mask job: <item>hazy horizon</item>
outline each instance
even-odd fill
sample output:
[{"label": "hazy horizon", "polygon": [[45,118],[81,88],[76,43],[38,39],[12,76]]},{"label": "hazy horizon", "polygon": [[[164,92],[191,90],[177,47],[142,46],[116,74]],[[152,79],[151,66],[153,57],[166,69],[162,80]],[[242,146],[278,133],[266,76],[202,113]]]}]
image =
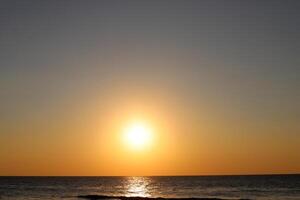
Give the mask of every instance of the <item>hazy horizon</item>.
[{"label": "hazy horizon", "polygon": [[234,176],[299,176],[300,174],[300,173],[282,173],[284,174],[276,173],[269,173],[267,174],[208,174],[206,175],[202,174],[198,174],[174,175],[129,175],[1,175],[1,177],[71,177],[105,177],[103,178],[108,177],[133,177],[204,177],[217,176],[215,177],[221,176],[219,177],[225,176],[229,176],[227,177]]},{"label": "hazy horizon", "polygon": [[2,0],[0,7],[0,176],[13,175],[55,176],[59,175],[100,176],[170,175],[191,174],[207,175],[246,174],[300,174],[300,168],[300,36],[300,1],[142,1],[18,1]]}]

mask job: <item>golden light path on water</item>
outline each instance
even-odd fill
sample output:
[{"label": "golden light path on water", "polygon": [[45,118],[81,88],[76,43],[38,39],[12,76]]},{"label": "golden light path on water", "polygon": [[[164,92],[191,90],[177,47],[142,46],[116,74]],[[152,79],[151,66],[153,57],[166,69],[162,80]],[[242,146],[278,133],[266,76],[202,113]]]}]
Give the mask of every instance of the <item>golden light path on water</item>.
[{"label": "golden light path on water", "polygon": [[127,194],[124,196],[133,197],[137,197],[135,196],[144,197],[148,197],[152,196],[150,195],[148,190],[147,187],[149,183],[149,179],[148,181],[146,177],[128,177],[128,181],[127,188],[126,187]]}]

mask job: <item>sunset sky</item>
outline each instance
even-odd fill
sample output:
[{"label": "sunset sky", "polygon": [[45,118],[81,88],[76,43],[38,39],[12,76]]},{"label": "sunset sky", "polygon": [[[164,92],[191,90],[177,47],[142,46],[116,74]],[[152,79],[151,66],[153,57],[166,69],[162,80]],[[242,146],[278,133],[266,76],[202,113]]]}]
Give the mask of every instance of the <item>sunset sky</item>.
[{"label": "sunset sky", "polygon": [[[0,175],[100,175],[200,175],[235,174],[300,173],[300,1],[145,1],[141,0],[133,1],[17,1],[5,0],[0,3]],[[135,142],[124,138],[131,129],[147,133],[141,147],[133,148]]]}]

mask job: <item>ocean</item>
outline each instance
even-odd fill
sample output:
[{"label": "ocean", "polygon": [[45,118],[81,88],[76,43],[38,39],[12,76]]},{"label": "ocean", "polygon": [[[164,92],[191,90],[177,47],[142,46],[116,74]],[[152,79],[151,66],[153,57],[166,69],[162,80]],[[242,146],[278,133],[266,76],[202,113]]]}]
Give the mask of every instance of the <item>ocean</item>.
[{"label": "ocean", "polygon": [[[81,199],[80,196],[89,199],[132,199],[137,200],[134,197],[157,198],[155,197],[170,198],[196,198],[235,199],[282,200],[300,200],[300,175],[249,175],[245,176],[174,176],[132,177],[0,177],[0,199],[27,200],[45,199],[43,200],[64,199],[68,200]],[[99,195],[106,195],[104,197]]]}]

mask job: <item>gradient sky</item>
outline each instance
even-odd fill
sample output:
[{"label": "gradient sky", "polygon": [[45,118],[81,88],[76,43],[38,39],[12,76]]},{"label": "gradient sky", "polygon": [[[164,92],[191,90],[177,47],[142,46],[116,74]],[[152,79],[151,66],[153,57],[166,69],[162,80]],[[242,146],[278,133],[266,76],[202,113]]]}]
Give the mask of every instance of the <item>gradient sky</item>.
[{"label": "gradient sky", "polygon": [[[188,175],[221,174],[286,173],[300,173],[300,1],[144,1],[140,0],[134,1],[25,1],[1,0],[0,6],[0,175]],[[120,130],[132,119],[144,120],[153,128],[155,137],[154,147],[148,151],[131,152],[120,143]]]}]

